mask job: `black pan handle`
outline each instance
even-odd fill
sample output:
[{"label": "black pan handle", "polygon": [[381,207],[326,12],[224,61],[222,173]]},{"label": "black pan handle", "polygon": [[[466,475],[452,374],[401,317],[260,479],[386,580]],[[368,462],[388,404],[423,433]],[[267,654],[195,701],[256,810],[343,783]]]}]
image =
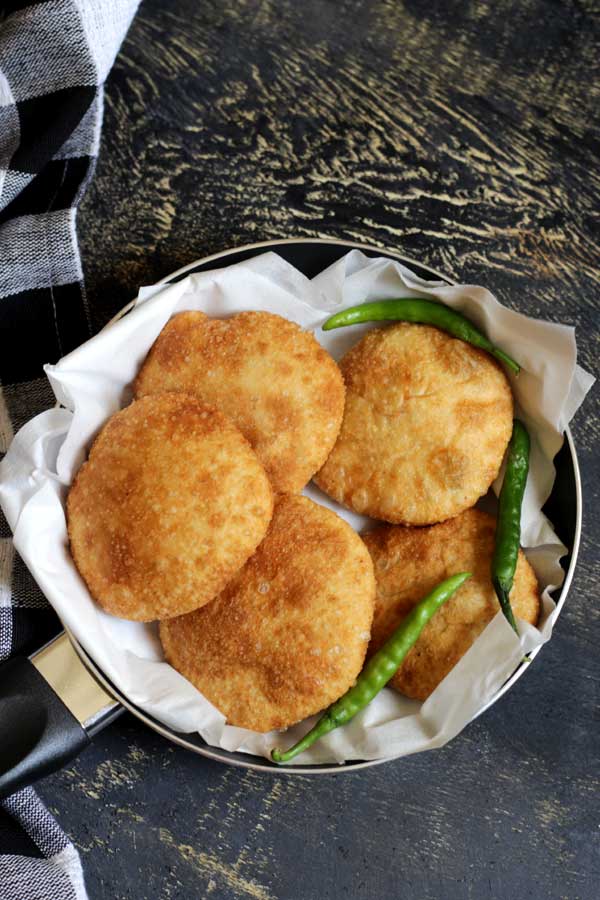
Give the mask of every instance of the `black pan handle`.
[{"label": "black pan handle", "polygon": [[17,657],[0,665],[0,799],[57,770],[85,748],[93,735],[122,711],[120,704],[100,685],[83,664],[66,634],[62,633],[30,658]]}]

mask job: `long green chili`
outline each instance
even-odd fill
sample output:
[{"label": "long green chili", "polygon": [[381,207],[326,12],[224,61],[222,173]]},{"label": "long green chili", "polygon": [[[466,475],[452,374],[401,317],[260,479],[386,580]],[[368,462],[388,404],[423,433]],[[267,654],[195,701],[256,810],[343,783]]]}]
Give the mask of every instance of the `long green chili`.
[{"label": "long green chili", "polygon": [[494,551],[491,570],[493,584],[504,615],[517,634],[518,630],[511,607],[509,596],[512,587],[517,564],[520,544],[520,528],[522,503],[527,479],[529,464],[530,439],[526,428],[519,420],[515,419],[509,447],[505,473],[499,497]]},{"label": "long green chili", "polygon": [[361,323],[386,320],[401,321],[432,325],[458,338],[490,353],[505,364],[515,374],[519,374],[520,366],[509,356],[490,342],[468,319],[443,304],[419,298],[399,298],[364,303],[339,312],[328,318],[321,328],[326,331],[345,326]]},{"label": "long green chili", "polygon": [[349,721],[373,699],[395,674],[427,623],[447,599],[470,577],[470,573],[460,573],[449,578],[440,584],[415,606],[388,640],[369,660],[353,685],[346,693],[329,707],[316,724],[306,735],[287,751],[273,749],[271,755],[273,761],[280,763],[287,762],[308,748],[319,738]]}]

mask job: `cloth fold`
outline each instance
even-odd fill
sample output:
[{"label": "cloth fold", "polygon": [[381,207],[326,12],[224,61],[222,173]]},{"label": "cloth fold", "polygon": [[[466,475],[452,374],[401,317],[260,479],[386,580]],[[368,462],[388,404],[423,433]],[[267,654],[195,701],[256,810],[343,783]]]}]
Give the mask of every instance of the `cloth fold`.
[{"label": "cloth fold", "polygon": [[[103,85],[140,0],[17,0],[3,3],[0,9],[0,340],[0,454],[4,455],[15,431],[35,414],[53,405],[54,398],[42,371],[43,364],[58,359],[90,336],[89,317],[75,227],[77,207],[92,176],[99,147],[103,105]],[[5,800],[1,806],[30,837],[39,858],[7,853],[0,855],[0,893],[3,900],[85,900],[86,895],[78,852],[30,787]],[[0,661],[40,646],[57,627],[54,614],[14,550],[8,525],[0,512]],[[0,854],[13,843],[5,832]]]}]

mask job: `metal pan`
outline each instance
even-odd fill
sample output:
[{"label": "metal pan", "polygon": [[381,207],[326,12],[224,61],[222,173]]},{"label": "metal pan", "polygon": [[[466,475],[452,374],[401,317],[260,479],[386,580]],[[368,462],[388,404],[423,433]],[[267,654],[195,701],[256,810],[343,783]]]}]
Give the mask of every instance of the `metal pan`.
[{"label": "metal pan", "polygon": [[[389,761],[392,757],[379,760],[353,760],[341,765],[278,766],[265,759],[208,746],[198,735],[185,735],[171,730],[132,704],[105,676],[71,634],[65,632],[29,658],[12,660],[0,669],[0,732],[3,737],[0,747],[0,797],[57,769],[81,750],[98,731],[125,709],[167,739],[195,753],[235,766],[285,775],[348,772]],[[448,277],[409,258],[371,246],[341,241],[318,239],[291,239],[257,243],[211,255],[184,267],[163,279],[162,283],[175,282],[192,273],[240,262],[267,251],[274,251],[311,278],[352,249],[359,249],[368,256],[384,256],[404,263],[424,279],[452,282]],[[565,572],[564,584],[555,598],[559,611],[565,601],[572,580],[579,547],[582,516],[581,483],[576,453],[571,433],[567,428],[565,443],[555,459],[556,480],[545,510],[569,552],[562,562]],[[530,666],[521,664],[489,703],[487,709],[513,686]],[[132,307],[131,302],[116,316],[114,321],[127,314]],[[529,655],[531,660],[540,652],[538,648]]]}]

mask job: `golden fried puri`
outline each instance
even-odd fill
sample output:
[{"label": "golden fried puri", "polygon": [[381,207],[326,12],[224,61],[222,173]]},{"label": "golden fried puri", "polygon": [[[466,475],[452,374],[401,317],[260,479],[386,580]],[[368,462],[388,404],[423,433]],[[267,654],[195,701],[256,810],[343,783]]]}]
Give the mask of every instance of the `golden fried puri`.
[{"label": "golden fried puri", "polygon": [[333,512],[299,495],[277,498],[271,526],[254,556],[213,602],[199,611],[160,623],[160,636],[167,660],[225,714],[230,724],[263,732],[287,727],[324,708],[350,688],[362,667],[370,635],[375,587],[372,562],[362,541],[349,525]]},{"label": "golden fried puri", "polygon": [[[454,518],[427,528],[383,526],[363,537],[374,562],[377,586],[376,607],[369,653],[374,653],[380,647],[416,604],[439,583],[454,573],[468,571],[473,575],[441,608],[429,622],[390,684],[407,697],[425,700],[462,657],[500,608],[491,582],[490,569],[494,546],[495,518],[479,510],[471,509]],[[539,617],[540,601],[536,577],[523,552],[519,550],[519,558],[510,599],[515,616],[535,625]]]},{"label": "golden fried puri", "polygon": [[276,315],[264,312],[244,312],[227,319],[213,319],[198,311],[179,313],[165,326],[150,352],[138,376],[135,388],[137,397],[168,390],[182,390],[190,392],[227,414],[250,442],[266,470],[275,492],[298,493],[325,461],[339,432],[344,406],[344,385],[337,365],[311,334],[305,332],[297,325]]},{"label": "golden fried puri", "polygon": [[264,536],[272,514],[273,500],[268,477],[245,438],[222,414],[202,404],[197,398],[183,393],[167,393],[139,400],[112,417],[100,432],[69,493],[67,505],[69,539],[73,558],[93,597],[108,612],[126,619],[146,621],[172,616],[196,609],[211,600],[243,565]]},{"label": "golden fried puri", "polygon": [[487,354],[430,326],[403,323],[371,331],[343,357],[340,365],[346,384],[346,403],[341,431],[331,454],[314,481],[335,500],[355,510],[389,522],[422,525],[442,521],[472,506],[488,489],[497,474],[512,431],[513,407],[510,386],[499,364]]}]

